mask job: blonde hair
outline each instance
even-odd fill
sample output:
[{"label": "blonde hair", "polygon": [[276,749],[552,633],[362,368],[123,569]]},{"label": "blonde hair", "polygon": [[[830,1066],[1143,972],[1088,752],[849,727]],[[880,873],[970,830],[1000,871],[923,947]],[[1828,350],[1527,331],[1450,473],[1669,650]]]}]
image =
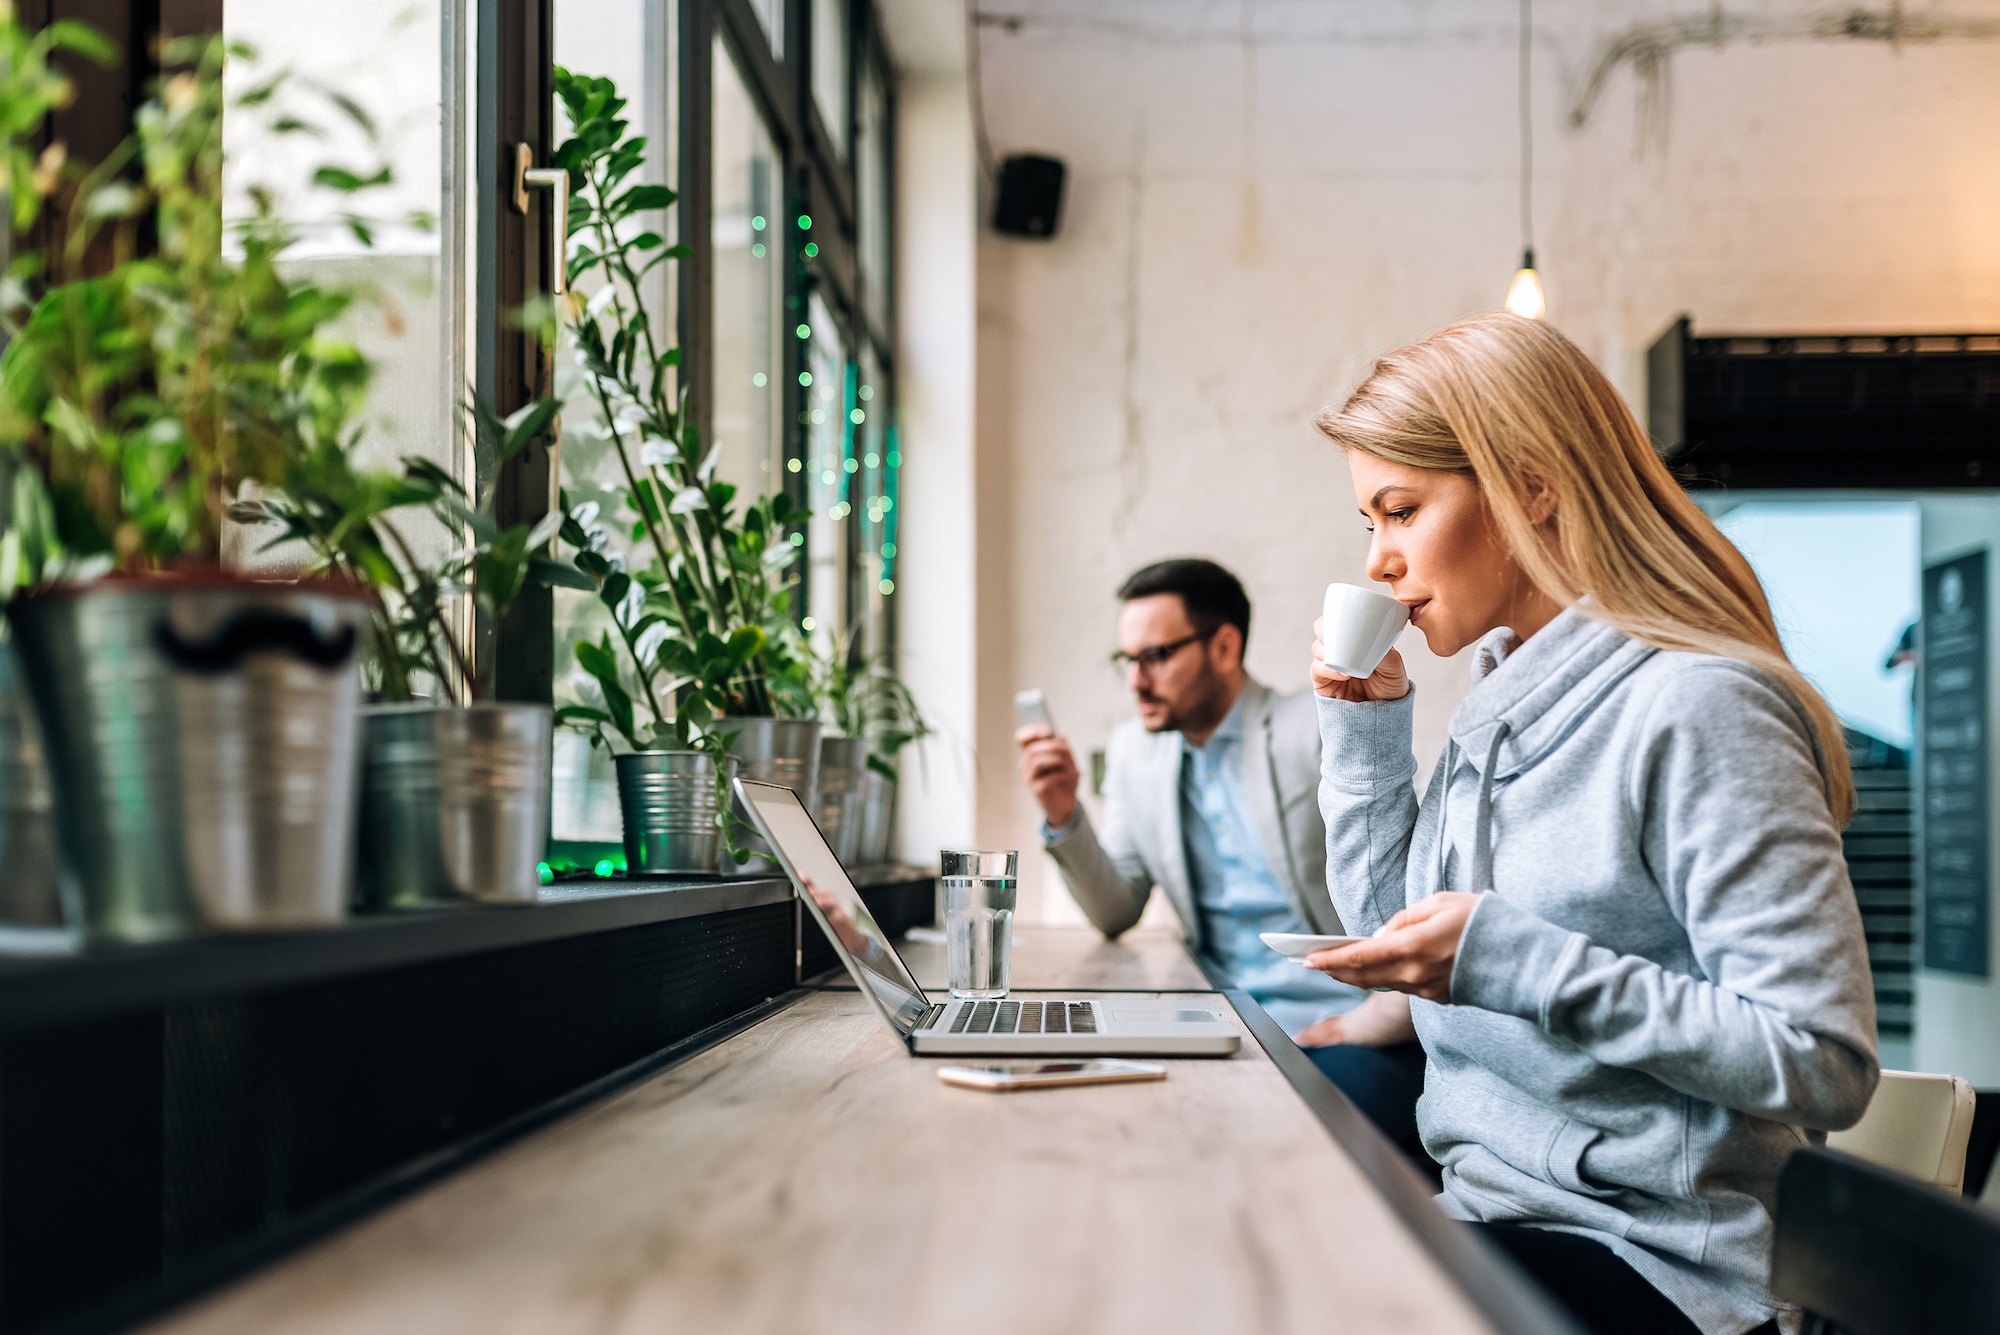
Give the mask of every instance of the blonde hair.
[{"label": "blonde hair", "polygon": [[1608,379],[1570,340],[1544,322],[1497,311],[1468,319],[1378,359],[1370,375],[1338,410],[1324,410],[1314,424],[1338,446],[1406,466],[1471,475],[1509,550],[1532,585],[1564,607],[1589,594],[1592,614],[1643,642],[1667,649],[1735,658],[1755,666],[1780,682],[1811,721],[1831,811],[1843,827],[1854,810],[1855,798],[1841,722],[1784,651],[1763,587],[1748,562],[1677,483]]}]

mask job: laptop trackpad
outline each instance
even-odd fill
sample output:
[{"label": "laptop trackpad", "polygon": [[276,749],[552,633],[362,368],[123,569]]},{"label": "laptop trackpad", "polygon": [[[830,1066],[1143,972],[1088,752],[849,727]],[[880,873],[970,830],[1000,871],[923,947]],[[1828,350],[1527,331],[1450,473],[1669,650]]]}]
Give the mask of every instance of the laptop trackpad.
[{"label": "laptop trackpad", "polygon": [[1219,1019],[1213,1012],[1202,1010],[1150,1008],[1146,1009],[1113,1009],[1111,1017],[1114,1022],[1139,1025],[1169,1023],[1215,1023]]}]

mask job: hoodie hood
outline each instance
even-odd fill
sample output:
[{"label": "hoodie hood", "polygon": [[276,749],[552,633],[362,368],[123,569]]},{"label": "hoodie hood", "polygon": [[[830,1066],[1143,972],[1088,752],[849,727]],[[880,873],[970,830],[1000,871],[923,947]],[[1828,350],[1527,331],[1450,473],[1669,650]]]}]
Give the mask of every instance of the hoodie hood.
[{"label": "hoodie hood", "polygon": [[[1485,889],[1492,885],[1492,807],[1494,784],[1520,773],[1551,752],[1632,672],[1658,651],[1591,615],[1582,602],[1566,609],[1525,643],[1509,628],[1494,630],[1477,645],[1473,665],[1474,687],[1453,713],[1443,759],[1446,793],[1461,763],[1480,776],[1475,804],[1470,888]],[[1440,888],[1448,880],[1448,816],[1441,816],[1435,871]]]},{"label": "hoodie hood", "polygon": [[1594,616],[1584,602],[1566,609],[1525,643],[1505,627],[1490,634],[1477,645],[1473,670],[1475,685],[1453,713],[1448,737],[1461,758],[1490,781],[1510,778],[1550,753],[1632,672],[1659,651]]}]

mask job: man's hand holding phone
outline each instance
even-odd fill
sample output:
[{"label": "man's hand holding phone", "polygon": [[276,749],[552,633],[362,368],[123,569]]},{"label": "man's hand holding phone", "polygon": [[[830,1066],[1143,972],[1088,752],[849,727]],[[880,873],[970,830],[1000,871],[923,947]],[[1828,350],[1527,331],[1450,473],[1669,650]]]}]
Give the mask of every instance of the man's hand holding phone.
[{"label": "man's hand holding phone", "polygon": [[1016,707],[1022,726],[1015,732],[1021,774],[1050,826],[1059,829],[1069,824],[1076,812],[1080,773],[1070,745],[1057,734],[1040,690],[1026,690],[1016,695]]}]

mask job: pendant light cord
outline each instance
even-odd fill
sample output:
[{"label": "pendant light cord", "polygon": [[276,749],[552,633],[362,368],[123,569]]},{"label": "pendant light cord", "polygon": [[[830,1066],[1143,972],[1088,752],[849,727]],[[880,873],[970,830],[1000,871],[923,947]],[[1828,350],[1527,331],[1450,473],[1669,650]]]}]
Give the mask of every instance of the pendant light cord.
[{"label": "pendant light cord", "polygon": [[1521,0],[1521,15],[1519,29],[1519,122],[1521,153],[1521,219],[1524,254],[1533,255],[1532,214],[1532,182],[1533,160],[1531,102],[1530,89],[1532,26],[1532,0]]}]

